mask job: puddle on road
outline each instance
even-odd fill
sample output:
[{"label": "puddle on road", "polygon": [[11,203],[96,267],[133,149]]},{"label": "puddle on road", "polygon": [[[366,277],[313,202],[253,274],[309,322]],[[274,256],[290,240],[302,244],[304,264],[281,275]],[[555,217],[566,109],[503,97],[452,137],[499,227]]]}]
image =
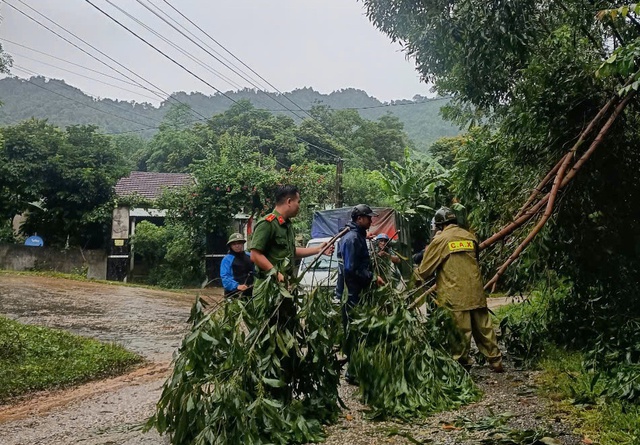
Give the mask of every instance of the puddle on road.
[{"label": "puddle on road", "polygon": [[120,344],[154,362],[170,362],[174,350],[178,347],[187,327],[186,322],[195,297],[191,295],[139,288],[93,283],[75,282],[70,280],[45,277],[0,275],[0,313],[24,323],[35,324],[66,330],[81,335]]}]

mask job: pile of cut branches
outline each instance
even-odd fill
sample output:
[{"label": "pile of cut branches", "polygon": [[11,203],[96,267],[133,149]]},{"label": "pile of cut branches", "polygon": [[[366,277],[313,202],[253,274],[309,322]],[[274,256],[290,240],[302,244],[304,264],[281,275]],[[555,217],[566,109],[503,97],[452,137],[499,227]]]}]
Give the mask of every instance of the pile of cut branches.
[{"label": "pile of cut branches", "polygon": [[[307,298],[302,299],[287,291],[284,286],[269,278],[255,289],[254,297],[245,302],[239,299],[226,303],[224,310],[205,312],[200,300],[193,308],[191,318],[193,326],[176,355],[173,373],[165,384],[155,415],[147,422],[147,428],[155,428],[161,433],[169,433],[173,444],[278,444],[316,442],[324,438],[322,425],[336,420],[340,410],[338,403],[339,369],[334,346],[338,342],[341,328],[338,316],[328,296],[315,291]],[[300,310],[285,323],[277,319],[283,307],[293,307],[294,301]]]},{"label": "pile of cut branches", "polygon": [[[239,299],[227,302],[223,309],[206,311],[200,299],[194,305],[190,319],[192,328],[185,338],[175,358],[173,373],[166,382],[154,416],[148,421],[147,427],[169,434],[173,444],[279,444],[316,442],[324,439],[323,425],[336,421],[340,411],[338,391],[340,372],[337,350],[343,335],[340,319],[329,293],[315,289],[303,299],[270,276],[254,290],[254,296],[246,301]],[[374,417],[408,419],[454,408],[477,399],[479,392],[464,369],[449,357],[447,346],[455,329],[448,313],[432,306],[428,317],[410,309],[408,290],[399,291],[389,279],[389,284],[364,295],[362,302],[356,309],[348,340],[354,342],[350,366],[360,382],[361,392]]]},{"label": "pile of cut branches", "polygon": [[365,294],[356,308],[346,341],[353,345],[350,358],[349,371],[357,378],[363,400],[370,408],[370,415],[374,418],[395,418],[406,420],[452,409],[477,400],[480,394],[466,370],[451,358],[448,346],[451,341],[457,341],[454,323],[449,313],[444,309],[439,308],[432,302],[427,305],[427,316],[411,309],[408,303],[411,299],[405,291],[398,291],[390,284]]}]

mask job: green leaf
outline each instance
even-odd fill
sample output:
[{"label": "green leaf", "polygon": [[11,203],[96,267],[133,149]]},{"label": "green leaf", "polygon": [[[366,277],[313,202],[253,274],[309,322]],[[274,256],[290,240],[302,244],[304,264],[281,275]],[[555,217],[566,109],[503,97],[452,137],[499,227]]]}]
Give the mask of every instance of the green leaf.
[{"label": "green leaf", "polygon": [[285,386],[285,384],[282,380],[263,377],[262,380],[265,384],[271,387],[276,388],[280,388]]}]

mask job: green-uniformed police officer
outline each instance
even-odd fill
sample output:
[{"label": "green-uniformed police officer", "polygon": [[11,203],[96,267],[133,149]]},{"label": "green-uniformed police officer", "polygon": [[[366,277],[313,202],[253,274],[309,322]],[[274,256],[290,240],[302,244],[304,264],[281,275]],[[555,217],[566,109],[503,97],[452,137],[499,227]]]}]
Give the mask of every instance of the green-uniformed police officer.
[{"label": "green-uniformed police officer", "polygon": [[[263,297],[264,288],[263,283],[267,276],[272,274],[277,277],[278,281],[287,284],[295,275],[295,259],[319,254],[327,243],[318,247],[308,248],[296,247],[293,228],[290,219],[298,214],[300,206],[300,195],[296,186],[286,185],[278,188],[275,197],[276,202],[275,209],[255,226],[251,241],[251,259],[256,266],[253,297],[258,300]],[[291,400],[292,394],[292,389],[289,385],[293,371],[296,365],[296,353],[288,353],[279,358],[283,373],[283,378],[286,384],[284,388],[272,390],[275,396]],[[277,325],[279,329],[288,329],[295,316],[296,312],[294,301],[288,298],[283,298],[277,312],[268,323]],[[332,246],[325,251],[330,256],[334,250]],[[277,347],[275,354],[282,354]]]},{"label": "green-uniformed police officer", "polygon": [[[290,219],[298,214],[300,206],[300,195],[297,187],[290,185],[285,185],[278,188],[275,197],[276,203],[274,211],[257,223],[252,236],[250,249],[251,253],[251,259],[255,264],[257,268],[255,288],[259,287],[260,282],[270,273],[277,274],[278,281],[283,282],[293,278],[295,274],[295,259],[319,254],[327,243],[316,247],[306,248],[295,246],[295,236]],[[331,256],[333,246],[324,253]]]},{"label": "green-uniformed police officer", "polygon": [[501,354],[497,344],[496,335],[492,327],[478,263],[478,242],[474,235],[458,226],[455,213],[445,206],[435,213],[435,224],[440,233],[435,236],[427,248],[417,272],[424,280],[436,273],[438,300],[441,306],[449,308],[452,312],[457,326],[463,337],[463,343],[456,346],[453,356],[462,364],[466,366],[470,365],[469,353],[472,335],[481,353],[487,358],[492,370],[499,372],[503,371]]}]

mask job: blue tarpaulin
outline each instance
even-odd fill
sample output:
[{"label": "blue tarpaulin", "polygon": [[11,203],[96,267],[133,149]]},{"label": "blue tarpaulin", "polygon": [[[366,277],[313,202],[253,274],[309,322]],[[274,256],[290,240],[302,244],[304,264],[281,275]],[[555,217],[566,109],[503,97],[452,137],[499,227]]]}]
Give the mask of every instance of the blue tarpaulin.
[{"label": "blue tarpaulin", "polygon": [[[331,237],[340,232],[351,219],[351,212],[354,207],[345,207],[337,209],[320,211],[314,212],[311,230],[311,238],[318,238]],[[395,210],[387,208],[373,208],[372,210],[379,215],[372,218],[372,224],[368,233],[377,234],[385,233],[390,237],[394,237],[397,233],[398,228],[396,224],[395,215]]]},{"label": "blue tarpaulin", "polygon": [[[372,218],[372,224],[368,231],[369,235],[378,235],[384,233],[388,235],[393,241],[393,250],[406,258],[410,258],[411,254],[411,245],[408,221],[393,209],[376,207],[372,209],[378,216]],[[327,238],[332,237],[341,231],[351,219],[352,206],[338,209],[319,211],[314,212],[311,229],[311,235],[312,239],[319,238]],[[411,270],[409,263],[406,261],[401,262],[401,270],[404,276],[408,277]]]}]

